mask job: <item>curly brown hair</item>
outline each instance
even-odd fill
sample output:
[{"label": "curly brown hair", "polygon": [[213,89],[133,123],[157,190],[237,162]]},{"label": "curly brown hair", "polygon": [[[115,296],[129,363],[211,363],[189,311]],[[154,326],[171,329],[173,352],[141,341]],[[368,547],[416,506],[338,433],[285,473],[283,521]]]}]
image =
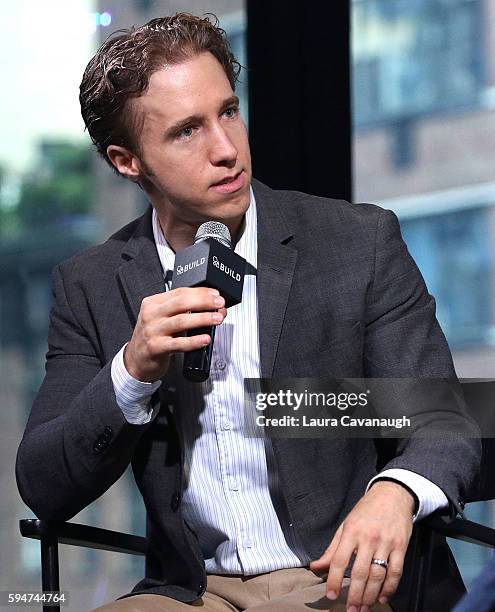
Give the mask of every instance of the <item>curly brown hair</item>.
[{"label": "curly brown hair", "polygon": [[107,147],[111,144],[123,146],[139,154],[138,136],[138,120],[130,104],[131,100],[140,96],[146,91],[151,75],[163,66],[182,62],[199,53],[210,52],[220,62],[233,89],[238,78],[241,67],[231,52],[225,31],[220,28],[216,16],[208,14],[202,18],[186,13],[178,13],[172,16],[156,18],[141,26],[117,31],[107,39],[87,65],[81,82],[79,98],[83,120],[91,138],[98,151],[113,169],[117,171],[106,154]]}]

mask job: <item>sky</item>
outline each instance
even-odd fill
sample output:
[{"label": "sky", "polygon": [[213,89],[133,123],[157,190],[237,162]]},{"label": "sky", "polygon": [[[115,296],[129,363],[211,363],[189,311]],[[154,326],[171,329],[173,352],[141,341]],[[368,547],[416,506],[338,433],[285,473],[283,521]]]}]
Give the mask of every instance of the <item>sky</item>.
[{"label": "sky", "polygon": [[78,89],[84,68],[96,48],[94,9],[95,0],[15,0],[2,3],[2,35],[0,39],[0,69],[2,76],[2,94],[0,98],[0,164],[13,174],[26,170],[34,159],[36,143],[42,136],[67,137],[76,140],[87,139],[79,112]]}]

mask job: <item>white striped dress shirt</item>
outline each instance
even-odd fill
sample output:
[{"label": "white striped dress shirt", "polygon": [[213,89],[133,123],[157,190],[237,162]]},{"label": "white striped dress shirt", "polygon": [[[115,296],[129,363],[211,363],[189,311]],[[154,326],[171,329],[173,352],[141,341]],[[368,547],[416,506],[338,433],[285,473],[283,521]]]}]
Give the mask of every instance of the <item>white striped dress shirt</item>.
[{"label": "white striped dress shirt", "polygon": [[[272,447],[269,439],[246,436],[244,401],[244,378],[260,378],[256,276],[247,274],[244,282],[243,301],[228,310],[228,317],[216,330],[210,377],[203,383],[190,383],[180,375],[175,378],[181,413],[176,415],[184,449],[184,475],[183,516],[198,537],[208,573],[256,574],[283,568],[306,566],[310,560],[289,521],[274,464]],[[129,422],[137,424],[147,423],[152,417],[148,402],[161,382],[143,383],[132,378],[126,370],[123,359],[124,346],[112,361],[112,378],[118,404]],[[403,482],[418,496],[419,506],[416,518],[422,517],[448,502],[442,490],[422,476],[406,470],[394,469],[379,474]],[[251,201],[245,217],[245,229],[235,247],[235,252],[257,268],[257,228],[256,203],[251,189]],[[173,269],[175,256],[165,239],[155,211],[153,211],[153,231],[158,253],[164,272]],[[181,355],[175,355],[173,366],[179,373],[182,368]]]}]

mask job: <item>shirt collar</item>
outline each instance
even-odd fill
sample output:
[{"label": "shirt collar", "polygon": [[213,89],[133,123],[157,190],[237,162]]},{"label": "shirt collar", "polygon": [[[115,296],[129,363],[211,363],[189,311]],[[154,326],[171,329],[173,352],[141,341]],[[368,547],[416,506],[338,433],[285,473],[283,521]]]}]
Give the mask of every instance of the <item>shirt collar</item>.
[{"label": "shirt collar", "polygon": [[[252,187],[250,187],[250,203],[245,215],[245,223],[243,232],[235,247],[235,252],[242,257],[255,268],[257,267],[257,226],[256,203],[254,193]],[[152,210],[152,226],[154,239],[160,260],[164,273],[174,268],[175,254],[169,245],[164,235],[155,209]]]}]

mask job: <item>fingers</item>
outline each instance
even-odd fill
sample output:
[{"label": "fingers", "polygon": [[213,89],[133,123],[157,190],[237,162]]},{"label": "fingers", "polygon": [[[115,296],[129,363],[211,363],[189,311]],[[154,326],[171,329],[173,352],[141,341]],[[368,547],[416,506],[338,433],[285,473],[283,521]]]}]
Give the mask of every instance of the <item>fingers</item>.
[{"label": "fingers", "polygon": [[[379,548],[372,553],[373,548],[360,548],[352,569],[351,578],[347,601],[347,610],[352,609],[353,605],[358,610],[366,610],[378,601],[382,604],[386,604],[394,594],[398,587],[402,574],[403,569],[404,551]],[[378,564],[372,563],[374,559],[388,562],[388,568]]]},{"label": "fingers", "polygon": [[330,564],[327,582],[327,596],[331,599],[335,599],[339,596],[341,589],[345,571],[348,566],[352,556],[357,547],[358,543],[356,538],[350,534],[349,530],[346,530],[345,523],[341,535],[340,540],[330,560]]},{"label": "fingers", "polygon": [[182,313],[211,311],[220,309],[225,307],[225,301],[215,289],[202,287],[200,288],[183,288],[175,289],[171,291],[144,298],[141,305],[140,316],[144,324],[159,317],[170,317]]},{"label": "fingers", "polygon": [[[377,564],[372,563],[373,559],[379,559],[387,561],[389,552],[379,550],[373,554],[369,560],[367,569],[368,575],[364,590],[359,595],[359,600],[356,601],[362,601],[362,605],[371,606],[377,601],[387,575],[387,568],[384,567]],[[348,601],[351,601],[351,594],[350,592]]]},{"label": "fingers", "polygon": [[168,318],[160,323],[155,333],[160,335],[173,336],[191,330],[204,327],[209,327],[221,324],[226,316],[223,313],[214,311],[216,312],[188,313],[182,313]]},{"label": "fingers", "polygon": [[388,602],[397,589],[402,575],[403,569],[404,556],[405,552],[401,550],[395,550],[391,552],[388,562],[389,563],[386,575],[386,578],[382,586],[379,598],[380,603],[384,604]]},{"label": "fingers", "polygon": [[201,335],[187,336],[183,336],[175,338],[163,337],[162,342],[158,341],[157,344],[158,349],[156,354],[160,355],[166,352],[171,355],[178,352],[187,352],[199,349],[211,343],[211,337],[205,333]]},{"label": "fingers", "polygon": [[[362,546],[359,549],[353,565],[347,601],[347,607],[354,606],[359,610],[361,605],[366,603],[362,597],[368,587],[371,593],[376,589],[376,597],[371,603],[376,601],[385,576],[385,572],[383,568],[371,564],[373,557],[373,549],[369,546],[366,547]],[[376,569],[381,570],[376,573]]]},{"label": "fingers", "polygon": [[205,333],[183,337],[185,332],[200,328],[209,328],[221,324],[226,316],[225,301],[215,289],[203,288],[182,288],[144,298],[141,304],[140,312],[131,338],[124,352],[124,364],[131,377],[144,382],[152,382],[162,377],[168,370],[170,355],[176,352],[186,352],[202,348],[211,342],[210,336]]},{"label": "fingers", "polygon": [[[315,571],[330,566],[327,581],[327,598],[337,599],[341,592],[343,577],[352,557],[356,555],[353,565],[347,602],[347,611],[352,612],[369,612],[369,608],[377,602],[386,603],[396,591],[402,574],[404,557],[412,530],[412,519],[413,497],[398,483],[378,482],[363,496],[345,519],[325,553],[309,566]],[[388,569],[372,562],[374,558],[388,562]]]},{"label": "fingers", "polygon": [[187,337],[181,337],[184,333],[194,329],[207,328],[221,324],[227,315],[225,301],[216,290],[204,288],[182,288],[169,292],[172,299],[164,300],[161,295],[152,296],[143,300],[140,313],[140,321],[143,335],[146,339],[151,356],[156,356],[166,352],[191,351],[209,344],[211,338],[206,334]]},{"label": "fingers", "polygon": [[177,352],[186,352],[200,348],[207,345],[211,342],[211,337],[207,334],[183,336],[184,332],[200,328],[208,328],[221,324],[226,316],[226,312],[224,308],[219,312],[183,313],[167,318],[156,321],[147,327],[147,348],[151,358],[155,358],[165,353],[171,354]]},{"label": "fingers", "polygon": [[[387,603],[396,591],[402,574],[404,557],[407,544],[399,545],[393,540],[389,540],[378,533],[368,529],[365,537],[350,526],[344,523],[339,528],[325,553],[317,560],[311,562],[310,567],[313,571],[329,568],[327,583],[327,598],[334,600],[340,596],[345,571],[350,563],[353,554],[356,553],[351,574],[351,578],[347,600],[347,610],[364,612],[378,601],[382,603]],[[380,565],[372,563],[373,559],[380,559],[388,562],[388,569]]]},{"label": "fingers", "polygon": [[[353,568],[347,602],[347,609],[354,607],[359,611],[371,607],[377,600],[382,604],[386,604],[397,590],[403,569],[403,554],[399,551],[393,551],[389,554],[386,550],[379,549],[370,556],[369,551],[362,555],[357,556]],[[373,563],[373,559],[388,561],[388,568]]]},{"label": "fingers", "polygon": [[[383,545],[376,548],[360,547],[353,566],[347,604],[348,609],[354,606],[359,610],[364,606],[369,608],[378,601],[382,604],[387,604],[397,589],[402,575],[405,552],[404,547],[392,548]],[[387,568],[373,562],[374,559],[388,562]]]}]

